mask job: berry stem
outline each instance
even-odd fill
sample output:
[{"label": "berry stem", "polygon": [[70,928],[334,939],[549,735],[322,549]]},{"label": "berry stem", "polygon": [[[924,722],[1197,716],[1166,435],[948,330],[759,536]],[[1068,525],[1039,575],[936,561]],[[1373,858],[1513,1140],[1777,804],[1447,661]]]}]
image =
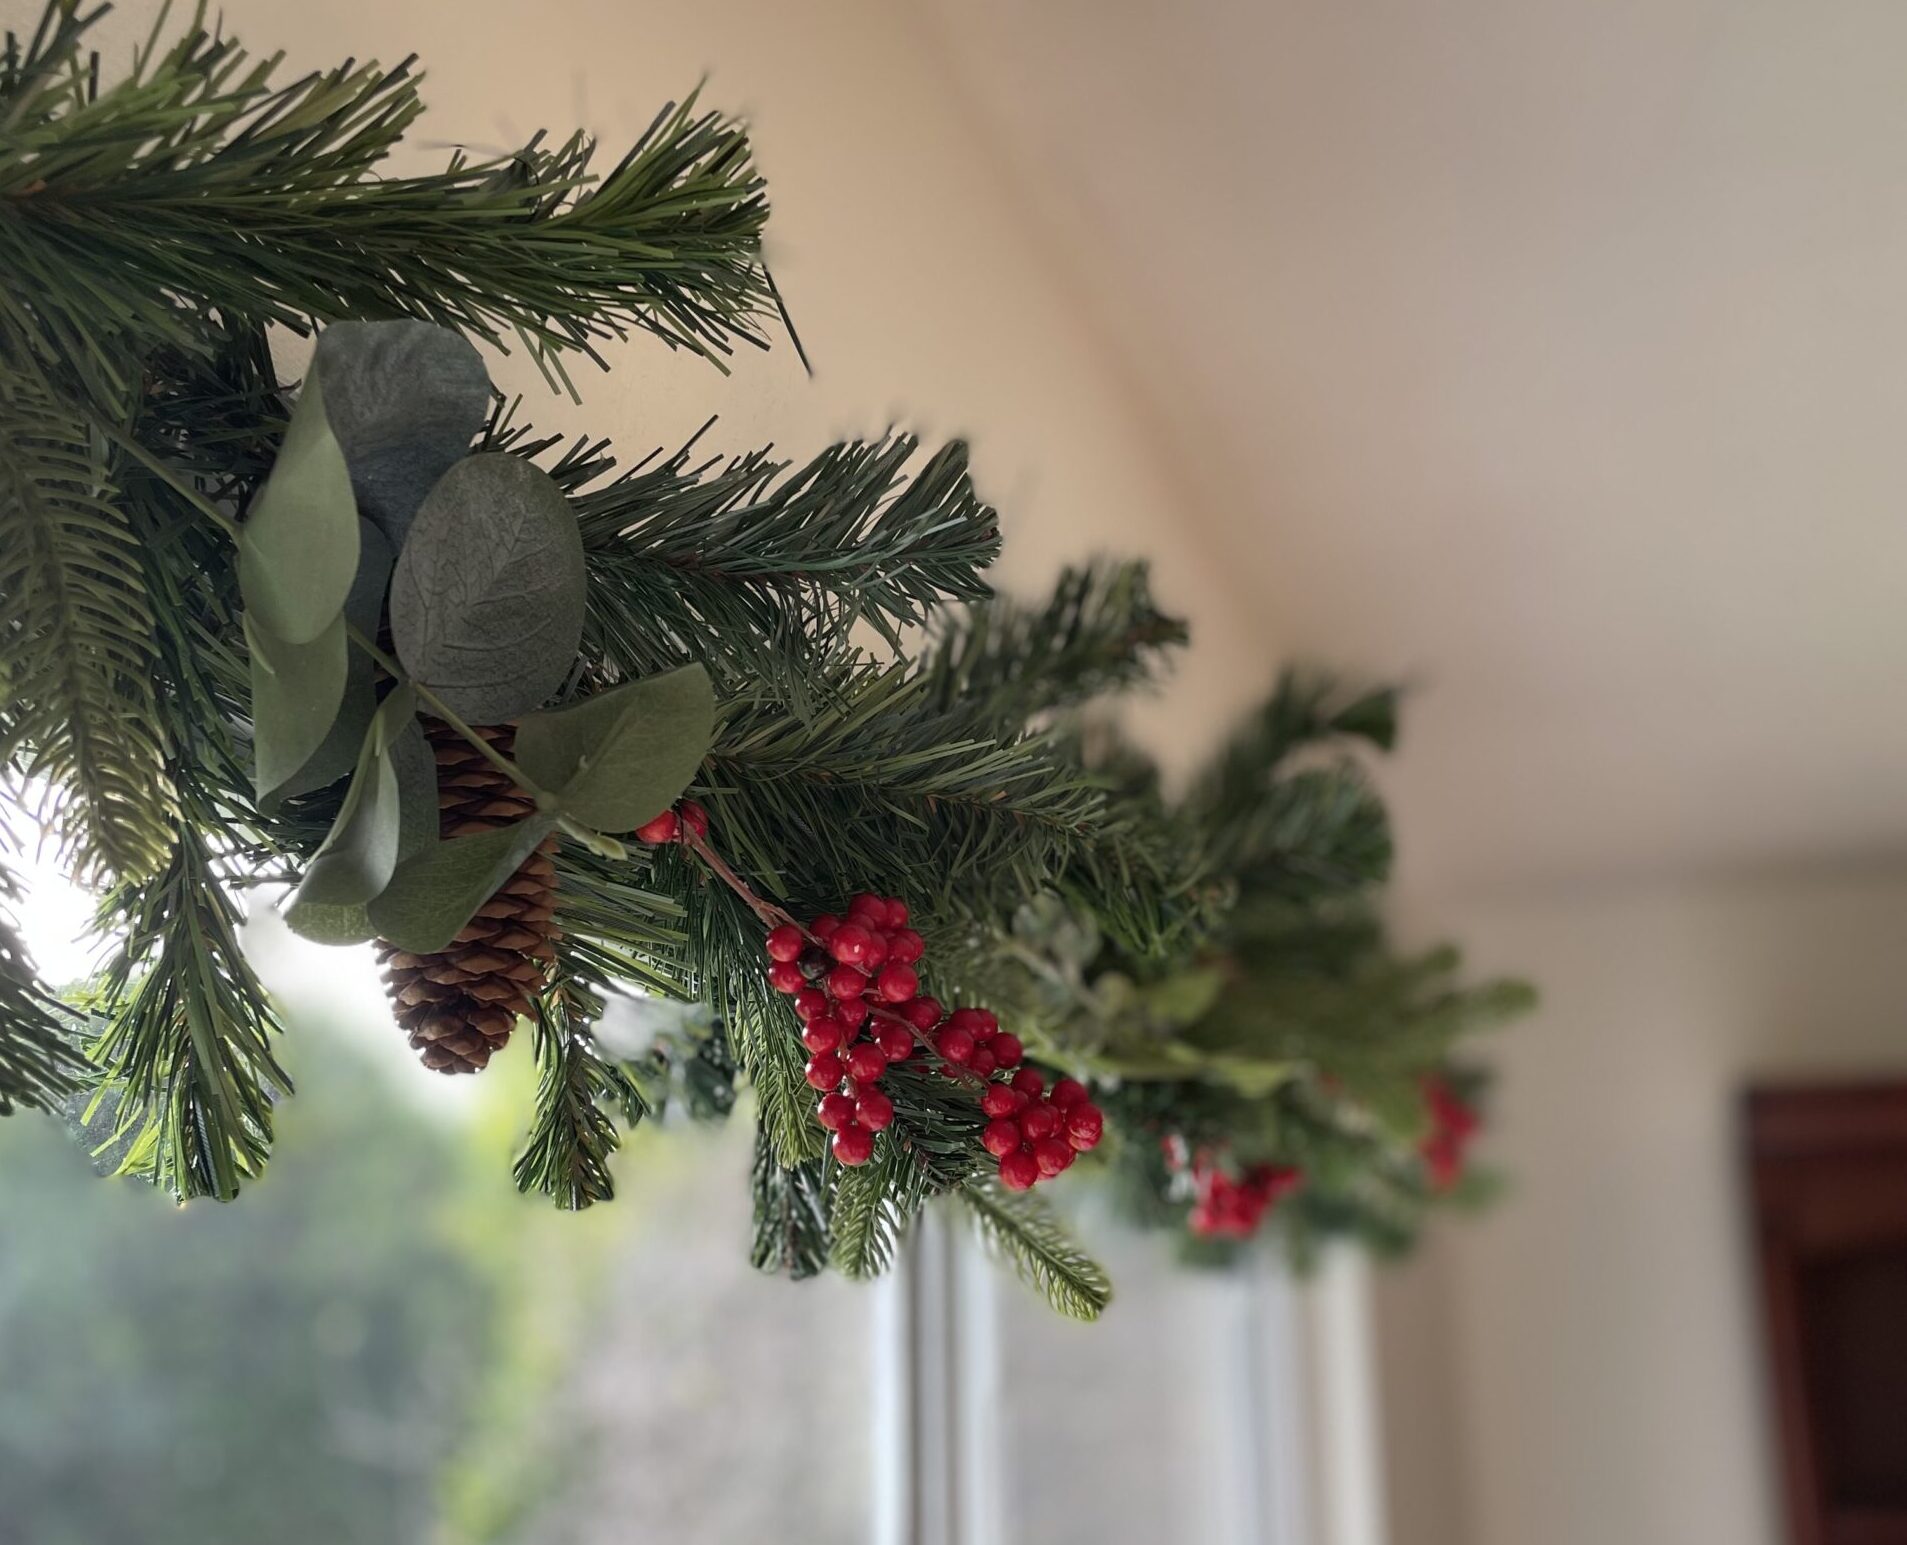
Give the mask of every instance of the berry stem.
[{"label": "berry stem", "polygon": [[[695,831],[693,827],[684,825],[680,839],[709,866],[712,872],[743,900],[760,920],[772,928],[788,924],[800,927],[788,912],[757,895],[712,846],[706,837]],[[812,936],[802,927],[803,936],[812,940]]]}]

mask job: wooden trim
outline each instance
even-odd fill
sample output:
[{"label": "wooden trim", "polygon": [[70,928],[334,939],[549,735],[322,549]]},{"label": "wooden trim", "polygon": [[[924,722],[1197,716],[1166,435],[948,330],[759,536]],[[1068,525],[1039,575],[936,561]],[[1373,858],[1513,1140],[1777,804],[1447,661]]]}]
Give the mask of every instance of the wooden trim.
[{"label": "wooden trim", "polygon": [[1907,1081],[1755,1087],[1744,1098],[1744,1116],[1766,1337],[1768,1374],[1791,1545],[1907,1545],[1907,1510],[1848,1507],[1829,1496],[1829,1467],[1814,1417],[1802,1272],[1813,1264],[1840,1260],[1865,1249],[1907,1246]]}]

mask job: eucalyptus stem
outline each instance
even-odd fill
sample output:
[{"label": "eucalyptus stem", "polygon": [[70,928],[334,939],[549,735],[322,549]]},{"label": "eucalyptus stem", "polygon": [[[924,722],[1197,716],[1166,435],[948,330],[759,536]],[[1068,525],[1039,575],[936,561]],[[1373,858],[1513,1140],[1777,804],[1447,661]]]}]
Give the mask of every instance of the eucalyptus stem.
[{"label": "eucalyptus stem", "polygon": [[[552,796],[531,780],[516,763],[496,750],[495,746],[459,716],[434,691],[407,674],[399,663],[377,646],[359,628],[347,623],[347,633],[351,641],[397,681],[407,682],[434,715],[467,742],[520,789],[534,797],[541,808]],[[620,840],[560,814],[555,818],[558,828],[602,856],[614,859],[627,858],[627,847]]]}]

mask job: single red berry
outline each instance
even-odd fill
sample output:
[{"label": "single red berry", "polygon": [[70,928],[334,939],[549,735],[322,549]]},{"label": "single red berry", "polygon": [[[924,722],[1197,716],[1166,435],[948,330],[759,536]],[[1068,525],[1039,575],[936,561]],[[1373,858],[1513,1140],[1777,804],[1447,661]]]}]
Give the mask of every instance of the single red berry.
[{"label": "single red berry", "polygon": [[798,966],[794,962],[776,961],[770,965],[767,971],[767,981],[778,991],[790,994],[799,993],[806,985],[806,980]]},{"label": "single red berry", "polygon": [[991,1039],[999,1032],[999,1021],[997,1015],[989,1009],[982,1008],[977,1010],[980,1022],[975,1031],[976,1037],[984,1041]]},{"label": "single red berry", "polygon": [[873,1133],[884,1130],[891,1124],[894,1117],[894,1107],[890,1098],[878,1090],[867,1090],[860,1094],[854,1105],[854,1117],[861,1125]]},{"label": "single red berry", "polygon": [[891,1003],[898,1003],[912,1000],[919,987],[917,974],[908,966],[891,964],[882,968],[877,979],[877,989],[881,997]]},{"label": "single red berry", "polygon": [[890,941],[888,958],[891,963],[910,965],[917,963],[924,954],[924,942],[920,934],[910,929],[903,928],[894,933]]},{"label": "single red berry", "polygon": [[1023,1046],[1019,1038],[1008,1033],[1000,1033],[991,1040],[991,1049],[1001,1068],[1015,1067],[1023,1058]]},{"label": "single red berry", "polygon": [[1065,1114],[1065,1129],[1072,1146],[1082,1151],[1090,1150],[1099,1143],[1103,1130],[1103,1114],[1096,1105],[1085,1103],[1074,1107]]},{"label": "single red berry", "polygon": [[829,993],[838,1000],[860,998],[867,985],[866,975],[851,966],[843,964],[836,967],[826,978]]},{"label": "single red berry", "polygon": [[804,986],[794,994],[793,1006],[797,1015],[805,1022],[826,1011],[829,1006],[829,1000],[824,992],[812,986]]},{"label": "single red berry", "polygon": [[823,1091],[831,1090],[840,1083],[845,1071],[844,1065],[838,1052],[828,1051],[813,1055],[805,1065],[804,1074],[807,1082],[812,1088]]},{"label": "single red berry", "polygon": [[828,950],[836,961],[849,965],[859,965],[865,958],[871,937],[867,929],[856,922],[850,921],[840,926],[826,941]]},{"label": "single red berry", "polygon": [[990,1076],[998,1067],[998,1061],[993,1049],[983,1045],[977,1047],[969,1061],[968,1065],[973,1072],[983,1077]]},{"label": "single red berry", "polygon": [[1018,1150],[1022,1145],[1022,1135],[1019,1127],[1011,1120],[1002,1118],[991,1121],[983,1130],[981,1137],[982,1146],[996,1158],[1002,1158]]},{"label": "single red berry", "polygon": [[1060,1077],[1054,1084],[1049,1095],[1051,1102],[1062,1109],[1068,1109],[1086,1101],[1088,1097],[1088,1091],[1082,1083],[1070,1077]]},{"label": "single red berry", "polygon": [[819,1124],[831,1131],[838,1131],[856,1116],[856,1102],[844,1093],[830,1092],[824,1094],[817,1108],[816,1117]]},{"label": "single red berry", "polygon": [[1025,1147],[1001,1157],[999,1172],[1000,1183],[1009,1190],[1023,1191],[1031,1188],[1040,1177],[1040,1167],[1034,1153]]},{"label": "single red berry", "polygon": [[1075,1153],[1069,1144],[1061,1138],[1049,1136],[1033,1144],[1033,1152],[1041,1175],[1049,1178],[1062,1172],[1074,1161]]},{"label": "single red berry", "polygon": [[677,807],[682,823],[689,828],[699,837],[705,837],[709,829],[709,818],[705,809],[698,802],[691,800],[684,800]]},{"label": "single red berry", "polygon": [[1044,1078],[1035,1068],[1023,1067],[1011,1078],[1011,1087],[1030,1098],[1039,1098],[1044,1088]]},{"label": "single red berry", "polygon": [[965,1065],[970,1062],[974,1054],[975,1044],[970,1033],[962,1029],[950,1026],[939,1033],[936,1043],[939,1053],[948,1062]]},{"label": "single red berry", "polygon": [[875,1040],[890,1063],[903,1061],[912,1055],[916,1044],[912,1035],[906,1027],[889,1022],[882,1025],[876,1033]]},{"label": "single red berry", "polygon": [[837,1017],[825,1015],[818,1015],[807,1022],[801,1033],[802,1042],[813,1053],[833,1051],[841,1046],[847,1035],[847,1028]]},{"label": "single red berry", "polygon": [[869,1016],[871,1006],[862,998],[857,997],[843,1000],[835,1005],[834,1014],[852,1030],[857,1029],[865,1023]]},{"label": "single red berry", "polygon": [[801,931],[796,925],[790,923],[777,926],[767,935],[765,946],[768,955],[776,962],[796,962],[805,946],[805,939]]},{"label": "single red berry", "polygon": [[874,1133],[857,1122],[850,1122],[842,1127],[833,1138],[831,1146],[835,1158],[844,1165],[854,1167],[864,1164],[872,1157],[875,1141]]},{"label": "single red berry", "polygon": [[884,899],[872,893],[859,893],[852,898],[849,907],[849,916],[870,919],[872,927],[885,927],[887,919],[887,905]]},{"label": "single red berry", "polygon": [[841,925],[841,919],[832,914],[821,914],[814,919],[809,926],[809,932],[819,939],[828,940]]},{"label": "single red berry", "polygon": [[1037,1141],[1054,1136],[1060,1130],[1062,1118],[1060,1112],[1049,1104],[1038,1102],[1030,1104],[1020,1115],[1020,1124],[1029,1141]]},{"label": "single red berry", "polygon": [[670,808],[637,828],[634,834],[640,842],[651,844],[672,843],[678,835],[680,823],[677,814]]},{"label": "single red berry", "polygon": [[969,1007],[961,1007],[955,1009],[948,1018],[949,1028],[956,1028],[974,1036],[976,1040],[980,1039],[978,1032],[983,1023],[980,1011]]},{"label": "single red berry", "polygon": [[891,928],[903,928],[909,921],[910,913],[907,904],[898,897],[890,897],[885,899],[887,924]]},{"label": "single red berry", "polygon": [[1025,1097],[1016,1090],[1006,1085],[992,1084],[983,1092],[980,1102],[982,1110],[991,1117],[1000,1118],[1011,1116],[1020,1111],[1026,1103]]},{"label": "single red berry", "polygon": [[852,1046],[846,1054],[846,1063],[849,1073],[857,1080],[868,1082],[879,1080],[886,1070],[887,1059],[877,1044],[869,1041],[861,1041]]},{"label": "single red berry", "polygon": [[919,997],[901,1010],[915,1027],[923,1032],[933,1030],[940,1022],[944,1011],[938,1001],[930,997]]}]

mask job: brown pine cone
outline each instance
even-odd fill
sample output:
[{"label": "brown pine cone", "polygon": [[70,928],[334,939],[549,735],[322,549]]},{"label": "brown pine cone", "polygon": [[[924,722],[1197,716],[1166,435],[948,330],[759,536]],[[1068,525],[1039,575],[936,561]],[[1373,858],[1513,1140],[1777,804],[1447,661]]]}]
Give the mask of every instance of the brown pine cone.
[{"label": "brown pine cone", "polygon": [[[508,1039],[519,1016],[529,1013],[556,952],[554,835],[533,852],[444,951],[419,956],[381,940],[376,943],[396,1018],[427,1067],[446,1073],[479,1072]],[[532,814],[535,803],[458,734],[437,720],[423,721],[437,760],[441,838],[449,839],[507,826]],[[514,729],[507,725],[477,729],[506,757],[513,753]]]}]

